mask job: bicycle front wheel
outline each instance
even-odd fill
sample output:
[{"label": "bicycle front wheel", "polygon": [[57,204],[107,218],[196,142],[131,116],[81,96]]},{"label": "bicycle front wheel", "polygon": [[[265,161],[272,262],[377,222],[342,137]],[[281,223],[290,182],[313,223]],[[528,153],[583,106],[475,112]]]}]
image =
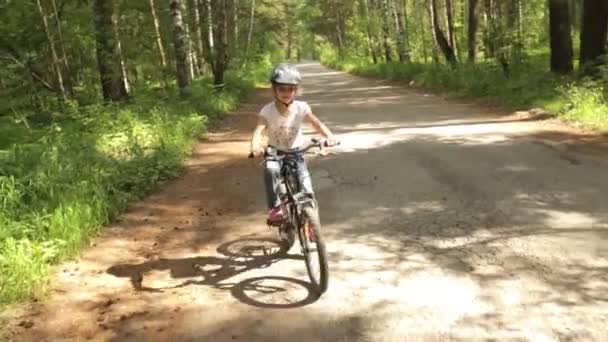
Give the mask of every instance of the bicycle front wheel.
[{"label": "bicycle front wheel", "polygon": [[319,295],[323,294],[328,289],[328,264],[325,244],[321,235],[321,227],[318,212],[316,209],[310,206],[305,206],[302,211],[302,215],[301,226],[299,230],[302,246],[308,274],[312,284],[317,290]]}]

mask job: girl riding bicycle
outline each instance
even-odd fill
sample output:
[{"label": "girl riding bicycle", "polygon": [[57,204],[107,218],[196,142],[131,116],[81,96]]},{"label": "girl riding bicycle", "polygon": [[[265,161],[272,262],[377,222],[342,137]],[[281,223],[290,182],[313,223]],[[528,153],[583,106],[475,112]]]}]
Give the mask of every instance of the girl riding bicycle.
[{"label": "girl riding bicycle", "polygon": [[[263,157],[265,149],[261,144],[262,131],[266,128],[268,137],[268,145],[282,151],[287,151],[302,147],[304,140],[301,127],[303,121],[310,123],[318,133],[325,137],[329,146],[335,145],[336,141],[330,130],[313,114],[309,105],[305,102],[294,100],[301,80],[301,76],[295,65],[282,63],[276,66],[272,71],[270,79],[274,96],[274,100],[263,107],[260,111],[255,129],[251,141],[251,152],[254,156]],[[279,184],[281,166],[279,161],[268,160],[264,164],[264,176],[267,202],[269,210],[268,215],[268,222],[280,222],[283,218],[283,213],[280,204],[280,200],[277,193]],[[302,183],[303,191],[313,194],[312,182],[303,155],[297,156],[299,177]]]}]

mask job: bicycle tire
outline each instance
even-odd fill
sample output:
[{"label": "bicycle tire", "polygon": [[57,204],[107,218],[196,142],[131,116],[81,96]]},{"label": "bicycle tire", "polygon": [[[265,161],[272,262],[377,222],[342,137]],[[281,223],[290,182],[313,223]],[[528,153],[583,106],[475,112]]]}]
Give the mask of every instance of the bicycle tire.
[{"label": "bicycle tire", "polygon": [[[312,284],[317,290],[319,296],[327,290],[329,273],[327,256],[325,244],[321,235],[321,225],[317,209],[310,206],[305,206],[302,210],[301,226],[299,230],[302,247],[308,275]],[[313,260],[311,252],[315,252],[318,256],[319,278],[315,276],[313,267],[316,262]],[[310,242],[314,242],[316,248],[313,249]],[[310,230],[307,235],[306,229]],[[310,233],[312,233],[312,237],[309,238]]]},{"label": "bicycle tire", "polygon": [[281,248],[284,253],[287,253],[291,249],[295,242],[295,228],[291,221],[283,222],[279,228],[279,235],[281,243]]}]

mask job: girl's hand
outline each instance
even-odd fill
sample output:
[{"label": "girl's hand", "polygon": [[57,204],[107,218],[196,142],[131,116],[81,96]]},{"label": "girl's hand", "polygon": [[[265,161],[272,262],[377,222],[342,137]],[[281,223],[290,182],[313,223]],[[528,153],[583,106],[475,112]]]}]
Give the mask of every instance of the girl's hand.
[{"label": "girl's hand", "polygon": [[339,142],[339,140],[333,135],[331,134],[326,137],[326,142],[329,147],[331,147],[336,146]]},{"label": "girl's hand", "polygon": [[253,157],[263,157],[265,152],[263,147],[258,146],[254,148],[251,148],[250,153]]}]

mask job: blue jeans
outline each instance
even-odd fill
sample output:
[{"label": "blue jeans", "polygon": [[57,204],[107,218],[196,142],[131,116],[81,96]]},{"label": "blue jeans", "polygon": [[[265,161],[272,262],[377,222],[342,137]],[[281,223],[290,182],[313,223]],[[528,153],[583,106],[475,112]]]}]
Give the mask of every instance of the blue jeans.
[{"label": "blue jeans", "polygon": [[[278,195],[278,190],[281,180],[281,176],[280,172],[282,164],[282,161],[267,160],[264,164],[264,175],[266,195],[268,208],[270,209],[279,205],[280,203],[280,199]],[[308,170],[303,156],[293,156],[297,162],[298,168],[298,175],[301,183],[300,185],[303,192],[314,194],[310,174]]]}]

